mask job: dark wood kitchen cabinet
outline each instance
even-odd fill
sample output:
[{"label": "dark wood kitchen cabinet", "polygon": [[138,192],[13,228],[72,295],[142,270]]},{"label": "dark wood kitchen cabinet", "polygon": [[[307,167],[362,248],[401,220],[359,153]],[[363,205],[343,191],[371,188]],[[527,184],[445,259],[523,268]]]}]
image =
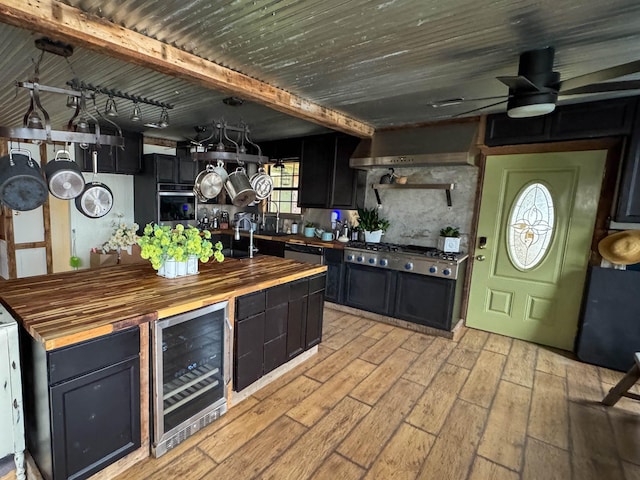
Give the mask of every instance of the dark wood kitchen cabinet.
[{"label": "dark wood kitchen cabinet", "polygon": [[640,222],[640,117],[640,102],[639,101],[636,109],[632,132],[623,160],[621,173],[617,206],[614,218],[616,222],[625,222],[636,223]]},{"label": "dark wood kitchen cabinet", "polygon": [[392,315],[393,311],[396,286],[396,271],[389,270],[350,263],[346,263],[344,299],[344,304],[352,307],[385,315]]},{"label": "dark wood kitchen cabinet", "polygon": [[300,176],[299,206],[314,208],[356,208],[356,170],[349,168],[349,159],[359,142],[358,138],[340,134],[329,134],[306,137],[303,138],[303,145]]},{"label": "dark wood kitchen cabinet", "polygon": [[393,314],[392,316],[410,322],[445,330],[451,330],[453,314],[455,304],[456,280],[446,279],[404,272],[398,272],[396,282],[396,290]]},{"label": "dark wood kitchen cabinet", "polygon": [[144,176],[152,177],[156,183],[183,184],[193,184],[198,170],[198,163],[193,161],[189,158],[160,154],[147,154],[143,156],[143,165],[142,172]]},{"label": "dark wood kitchen cabinet", "polygon": [[137,327],[48,352],[23,330],[22,341],[26,385],[25,394],[27,441],[28,449],[46,480],[71,479],[85,479],[140,447],[141,443],[140,404],[140,330]]},{"label": "dark wood kitchen cabinet", "polygon": [[327,267],[327,274],[325,294],[325,299],[330,302],[339,304],[343,304],[344,276],[345,266],[344,268],[343,250],[338,249],[326,248],[324,251],[324,262]]},{"label": "dark wood kitchen cabinet", "polygon": [[[118,147],[107,145],[101,146],[98,150],[98,173],[104,173],[128,174],[133,175],[139,173],[142,167],[141,163],[143,138],[139,133],[123,131],[124,145],[124,150]],[[92,155],[93,146],[87,149],[82,149],[76,143],[75,148],[75,157],[76,161],[81,167],[82,171],[89,172],[93,172]]]},{"label": "dark wood kitchen cabinet", "polygon": [[325,273],[294,281],[242,296],[236,299],[236,305],[234,363],[234,390],[239,392],[260,378],[321,341],[322,324],[324,303]]}]

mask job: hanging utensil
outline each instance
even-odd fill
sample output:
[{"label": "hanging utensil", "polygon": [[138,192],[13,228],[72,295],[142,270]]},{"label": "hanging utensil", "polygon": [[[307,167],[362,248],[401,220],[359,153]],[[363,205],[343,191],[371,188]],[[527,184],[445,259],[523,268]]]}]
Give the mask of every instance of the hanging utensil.
[{"label": "hanging utensil", "polygon": [[31,158],[31,153],[24,149],[11,149],[8,156],[0,157],[0,202],[12,210],[21,211],[28,211],[39,207],[47,200],[48,190],[38,163]]},{"label": "hanging utensil", "polygon": [[92,151],[93,169],[93,173],[92,182],[86,184],[85,188],[82,194],[75,199],[76,207],[81,213],[90,218],[99,218],[107,215],[113,206],[113,195],[108,186],[94,180],[97,175],[97,151]]},{"label": "hanging utensil", "polygon": [[265,168],[261,165],[260,165],[256,174],[252,175],[250,182],[253,189],[256,193],[256,200],[260,201],[266,199],[271,195],[273,188],[273,180],[266,172]]},{"label": "hanging utensil", "polygon": [[54,197],[64,200],[74,199],[84,191],[85,185],[85,180],[77,163],[70,158],[70,153],[65,150],[59,150],[56,154],[54,160],[48,162],[45,166],[45,174],[47,181],[49,190]]}]

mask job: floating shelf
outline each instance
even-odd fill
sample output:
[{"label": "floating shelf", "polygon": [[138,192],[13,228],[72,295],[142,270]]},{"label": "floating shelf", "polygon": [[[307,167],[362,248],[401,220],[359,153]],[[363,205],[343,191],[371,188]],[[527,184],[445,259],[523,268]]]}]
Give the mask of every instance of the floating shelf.
[{"label": "floating shelf", "polygon": [[445,190],[447,206],[452,206],[451,195],[450,191],[456,188],[454,183],[446,183],[442,184],[372,184],[371,187],[375,191],[378,204],[381,204],[380,198],[377,190],[381,190],[426,189],[436,189]]}]

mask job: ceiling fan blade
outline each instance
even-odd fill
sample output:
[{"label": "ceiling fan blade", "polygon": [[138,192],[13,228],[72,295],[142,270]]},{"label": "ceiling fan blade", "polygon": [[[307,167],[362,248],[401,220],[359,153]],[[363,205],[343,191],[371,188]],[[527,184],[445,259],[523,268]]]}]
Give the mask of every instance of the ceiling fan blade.
[{"label": "ceiling fan blade", "polygon": [[450,118],[454,118],[462,116],[467,114],[472,113],[488,108],[502,104],[507,102],[509,100],[507,99],[491,104],[482,106],[482,107],[477,108],[463,112],[454,115]]},{"label": "ceiling fan blade", "polygon": [[640,80],[627,80],[629,81],[607,82],[603,83],[586,85],[581,87],[574,88],[570,90],[562,90],[558,95],[568,95],[587,94],[617,91],[632,90],[640,90]]},{"label": "ceiling fan blade", "polygon": [[580,76],[558,82],[557,87],[559,94],[563,95],[570,91],[589,85],[594,84],[632,74],[640,72],[640,60],[596,71]]},{"label": "ceiling fan blade", "polygon": [[539,87],[533,83],[526,77],[520,75],[516,76],[502,76],[496,77],[499,81],[508,86],[511,90],[521,92],[525,92],[540,91]]},{"label": "ceiling fan blade", "polygon": [[438,108],[451,106],[458,105],[465,102],[471,102],[491,100],[499,99],[503,99],[509,97],[506,95],[498,95],[500,96],[495,96],[475,98],[468,98],[460,97],[447,99],[443,99],[434,101],[426,104],[434,108]]}]

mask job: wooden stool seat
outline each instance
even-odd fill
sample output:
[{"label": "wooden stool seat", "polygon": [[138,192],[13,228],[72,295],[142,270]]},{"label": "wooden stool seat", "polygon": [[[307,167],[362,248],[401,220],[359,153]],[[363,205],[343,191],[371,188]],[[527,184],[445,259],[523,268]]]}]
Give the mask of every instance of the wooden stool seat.
[{"label": "wooden stool seat", "polygon": [[604,405],[611,406],[615,405],[622,396],[636,400],[640,400],[640,395],[628,391],[640,378],[640,352],[636,352],[634,355],[635,363],[632,367],[618,383],[618,384],[613,387],[605,397],[602,402]]}]

